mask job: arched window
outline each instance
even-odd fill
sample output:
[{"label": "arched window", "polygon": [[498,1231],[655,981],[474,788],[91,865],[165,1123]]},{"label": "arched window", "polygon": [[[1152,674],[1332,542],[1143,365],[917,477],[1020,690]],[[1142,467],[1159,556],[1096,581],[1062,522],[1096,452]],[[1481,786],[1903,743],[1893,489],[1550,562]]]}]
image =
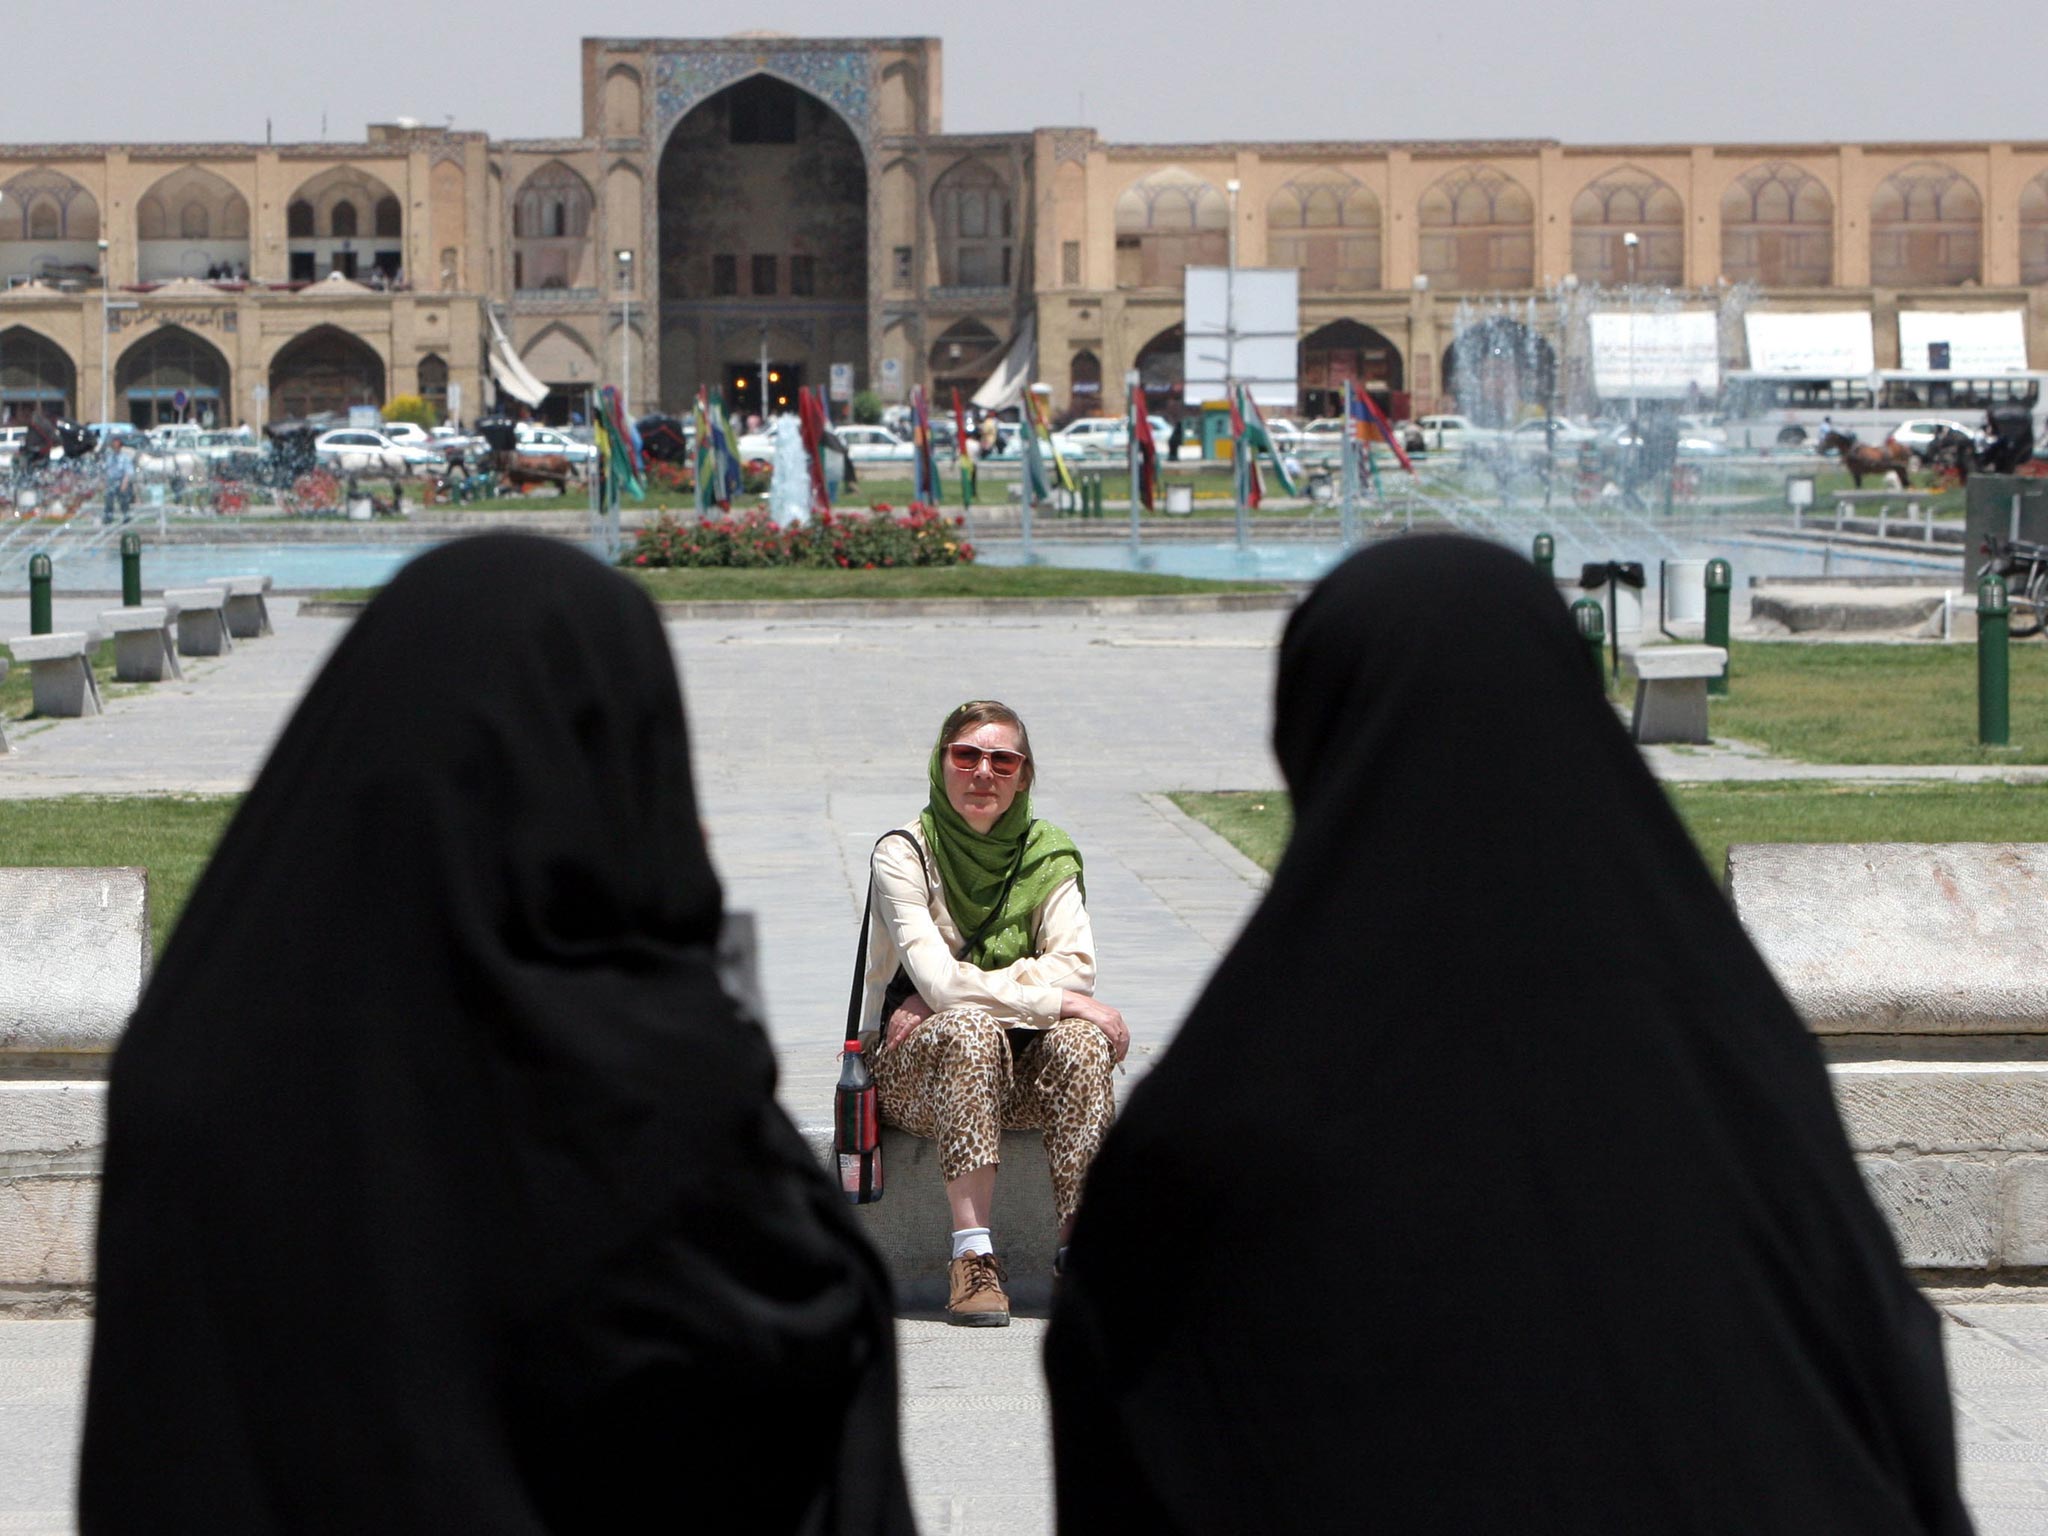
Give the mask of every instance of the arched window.
[{"label": "arched window", "polygon": [[970,159],[954,166],[937,180],[932,195],[937,234],[941,286],[1006,287],[1012,283],[1014,259],[1012,202],[1007,184],[989,165]]},{"label": "arched window", "polygon": [[1357,180],[1335,169],[1310,170],[1284,184],[1268,202],[1269,260],[1273,266],[1300,268],[1302,292],[1323,293],[1378,289],[1381,281],[1381,213],[1377,197]]},{"label": "arched window", "polygon": [[1119,196],[1115,209],[1117,286],[1121,288],[1179,288],[1187,265],[1219,265],[1227,259],[1229,208],[1223,193],[1208,182],[1179,167],[1169,167],[1136,181]]},{"label": "arched window", "polygon": [[53,241],[62,238],[62,211],[54,199],[40,198],[30,205],[27,215],[28,239],[42,241]]},{"label": "arched window", "polygon": [[140,240],[148,241],[167,238],[169,223],[164,204],[155,195],[147,195],[138,201],[136,208],[137,235]]},{"label": "arched window", "polygon": [[595,198],[587,182],[566,164],[554,160],[535,171],[521,186],[513,205],[515,287],[528,290],[583,288],[592,287],[590,237]]},{"label": "arched window", "polygon": [[[1571,206],[1573,270],[1582,281],[1612,284],[1633,281],[1643,285],[1674,286],[1683,281],[1684,210],[1677,193],[1657,176],[1626,165],[1598,178],[1579,193]],[[1626,237],[1633,233],[1638,240],[1633,263],[1629,259]]]},{"label": "arched window", "polygon": [[1419,205],[1421,271],[1435,287],[1450,293],[1529,288],[1534,280],[1533,204],[1527,192],[1504,173],[1488,165],[1472,164],[1447,173],[1424,193]]},{"label": "arched window", "polygon": [[2048,282],[2048,172],[2029,181],[2022,191],[2019,207],[2021,250],[2021,282],[2031,285]]},{"label": "arched window", "polygon": [[195,201],[186,204],[180,213],[180,238],[187,240],[205,241],[209,236],[209,212],[205,205]]},{"label": "arched window", "polygon": [[1076,416],[1099,412],[1102,405],[1102,365],[1098,355],[1088,349],[1075,352],[1070,361],[1070,409]]},{"label": "arched window", "polygon": [[377,237],[397,238],[402,236],[402,211],[400,202],[396,197],[387,195],[376,202],[374,213],[374,232]]},{"label": "arched window", "polygon": [[1821,287],[1832,283],[1834,206],[1828,190],[1818,178],[1787,162],[1768,162],[1748,170],[1724,193],[1721,203],[1721,275],[1732,283],[1751,283],[1766,287]]},{"label": "arched window", "polygon": [[343,200],[336,203],[330,211],[330,233],[333,238],[354,238],[358,233],[358,210],[353,202]]},{"label": "arched window", "polygon": [[16,240],[87,242],[96,240],[100,232],[99,209],[94,197],[79,183],[52,168],[40,167],[17,174],[0,187],[0,242]]},{"label": "arched window", "polygon": [[1952,168],[1935,161],[1910,163],[1886,178],[1873,193],[1871,212],[1871,282],[1878,286],[1953,286],[1980,280],[1983,203],[1975,185]]},{"label": "arched window", "polygon": [[417,366],[418,389],[421,396],[433,409],[437,421],[446,421],[449,377],[448,366],[444,358],[436,354],[428,354],[420,359]]},{"label": "arched window", "polygon": [[287,208],[287,237],[294,239],[312,239],[315,235],[315,214],[311,204],[303,200],[294,200]]}]

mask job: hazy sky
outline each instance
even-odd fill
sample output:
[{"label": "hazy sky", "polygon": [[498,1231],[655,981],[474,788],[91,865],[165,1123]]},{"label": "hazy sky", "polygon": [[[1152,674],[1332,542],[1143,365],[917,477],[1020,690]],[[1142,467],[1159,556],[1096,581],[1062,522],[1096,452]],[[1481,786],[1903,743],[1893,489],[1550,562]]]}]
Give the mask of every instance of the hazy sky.
[{"label": "hazy sky", "polygon": [[1219,0],[1044,0],[974,5],[917,0],[776,0],[736,7],[620,0],[573,6],[525,0],[320,8],[258,0],[171,4],[77,0],[19,8],[0,31],[0,142],[262,140],[267,117],[281,140],[332,138],[360,138],[365,124],[405,115],[514,138],[578,133],[578,41],[581,36],[714,36],[765,27],[805,36],[932,35],[944,40],[944,128],[982,132],[1081,123],[1121,141],[1536,137],[1593,142],[2048,138],[2045,112],[2019,60],[2041,26],[2039,7],[2002,0],[1939,13],[1914,0],[1866,0],[1852,8],[1771,0],[1701,0],[1679,6],[1634,0],[1464,0],[1456,4],[1318,0],[1258,6]]}]

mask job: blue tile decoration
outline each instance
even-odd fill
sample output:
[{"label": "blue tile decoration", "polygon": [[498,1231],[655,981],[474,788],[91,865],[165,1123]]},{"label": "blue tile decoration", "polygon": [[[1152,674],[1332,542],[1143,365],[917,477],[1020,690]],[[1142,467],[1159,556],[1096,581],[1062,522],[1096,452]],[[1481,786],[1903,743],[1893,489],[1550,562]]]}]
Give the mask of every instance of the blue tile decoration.
[{"label": "blue tile decoration", "polygon": [[865,147],[872,140],[873,88],[871,57],[865,52],[777,48],[736,47],[728,49],[662,52],[654,61],[657,143],[662,142],[679,119],[714,93],[758,72],[772,75],[813,94],[836,108]]}]

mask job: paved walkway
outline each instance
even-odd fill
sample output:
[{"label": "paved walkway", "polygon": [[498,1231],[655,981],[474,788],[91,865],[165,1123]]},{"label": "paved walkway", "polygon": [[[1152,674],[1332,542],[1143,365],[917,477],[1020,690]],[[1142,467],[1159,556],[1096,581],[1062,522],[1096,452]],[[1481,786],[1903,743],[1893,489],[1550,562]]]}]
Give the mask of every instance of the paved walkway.
[{"label": "paved walkway", "polygon": [[[1015,704],[1032,726],[1042,812],[1072,830],[1084,850],[1103,966],[1101,990],[1134,1024],[1133,1077],[1157,1054],[1257,898],[1257,871],[1158,797],[1159,789],[1259,788],[1279,783],[1267,746],[1274,646],[1284,616],[1260,613],[1176,617],[689,621],[669,626],[684,678],[703,811],[731,905],[759,914],[768,1022],[783,1066],[782,1099],[798,1119],[817,1118],[828,1102],[868,846],[922,804],[930,738],[947,709],[969,696],[994,695]],[[340,621],[299,617],[292,599],[276,602],[277,636],[191,667],[187,682],[118,694],[103,718],[17,728],[0,766],[0,796],[238,790],[247,785],[317,665],[346,626]],[[1023,1320],[1006,1332],[951,1330],[933,1322],[902,1322],[906,1445],[923,1529],[943,1533],[1038,1533],[1050,1529],[1049,1462],[1037,1353],[1041,1326]],[[2048,1305],[1970,1298],[1950,1309],[1953,1371],[1972,1498],[1984,1533],[2048,1532]],[[0,1324],[0,1531],[63,1531],[87,1323]],[[1653,752],[1658,772],[1685,779],[1798,777],[1811,771],[1738,752]],[[104,603],[58,600],[59,628],[88,620]],[[1937,777],[1942,769],[1859,770],[1855,777]]]}]

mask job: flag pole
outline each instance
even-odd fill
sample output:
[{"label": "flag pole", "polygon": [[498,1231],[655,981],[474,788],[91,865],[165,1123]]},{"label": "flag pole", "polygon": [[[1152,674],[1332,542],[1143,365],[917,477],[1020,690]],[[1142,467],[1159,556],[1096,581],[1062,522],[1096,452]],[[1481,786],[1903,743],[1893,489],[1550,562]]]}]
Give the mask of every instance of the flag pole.
[{"label": "flag pole", "polygon": [[[1249,494],[1247,448],[1248,424],[1245,420],[1241,404],[1233,399],[1238,429],[1233,445],[1233,477],[1236,546],[1241,553],[1249,547],[1249,518],[1247,500]],[[1228,384],[1234,395],[1237,388],[1236,384]]]},{"label": "flag pole", "polygon": [[1340,538],[1342,547],[1348,551],[1355,542],[1359,473],[1358,454],[1370,451],[1358,432],[1354,412],[1353,386],[1349,378],[1343,380],[1340,497]]}]

